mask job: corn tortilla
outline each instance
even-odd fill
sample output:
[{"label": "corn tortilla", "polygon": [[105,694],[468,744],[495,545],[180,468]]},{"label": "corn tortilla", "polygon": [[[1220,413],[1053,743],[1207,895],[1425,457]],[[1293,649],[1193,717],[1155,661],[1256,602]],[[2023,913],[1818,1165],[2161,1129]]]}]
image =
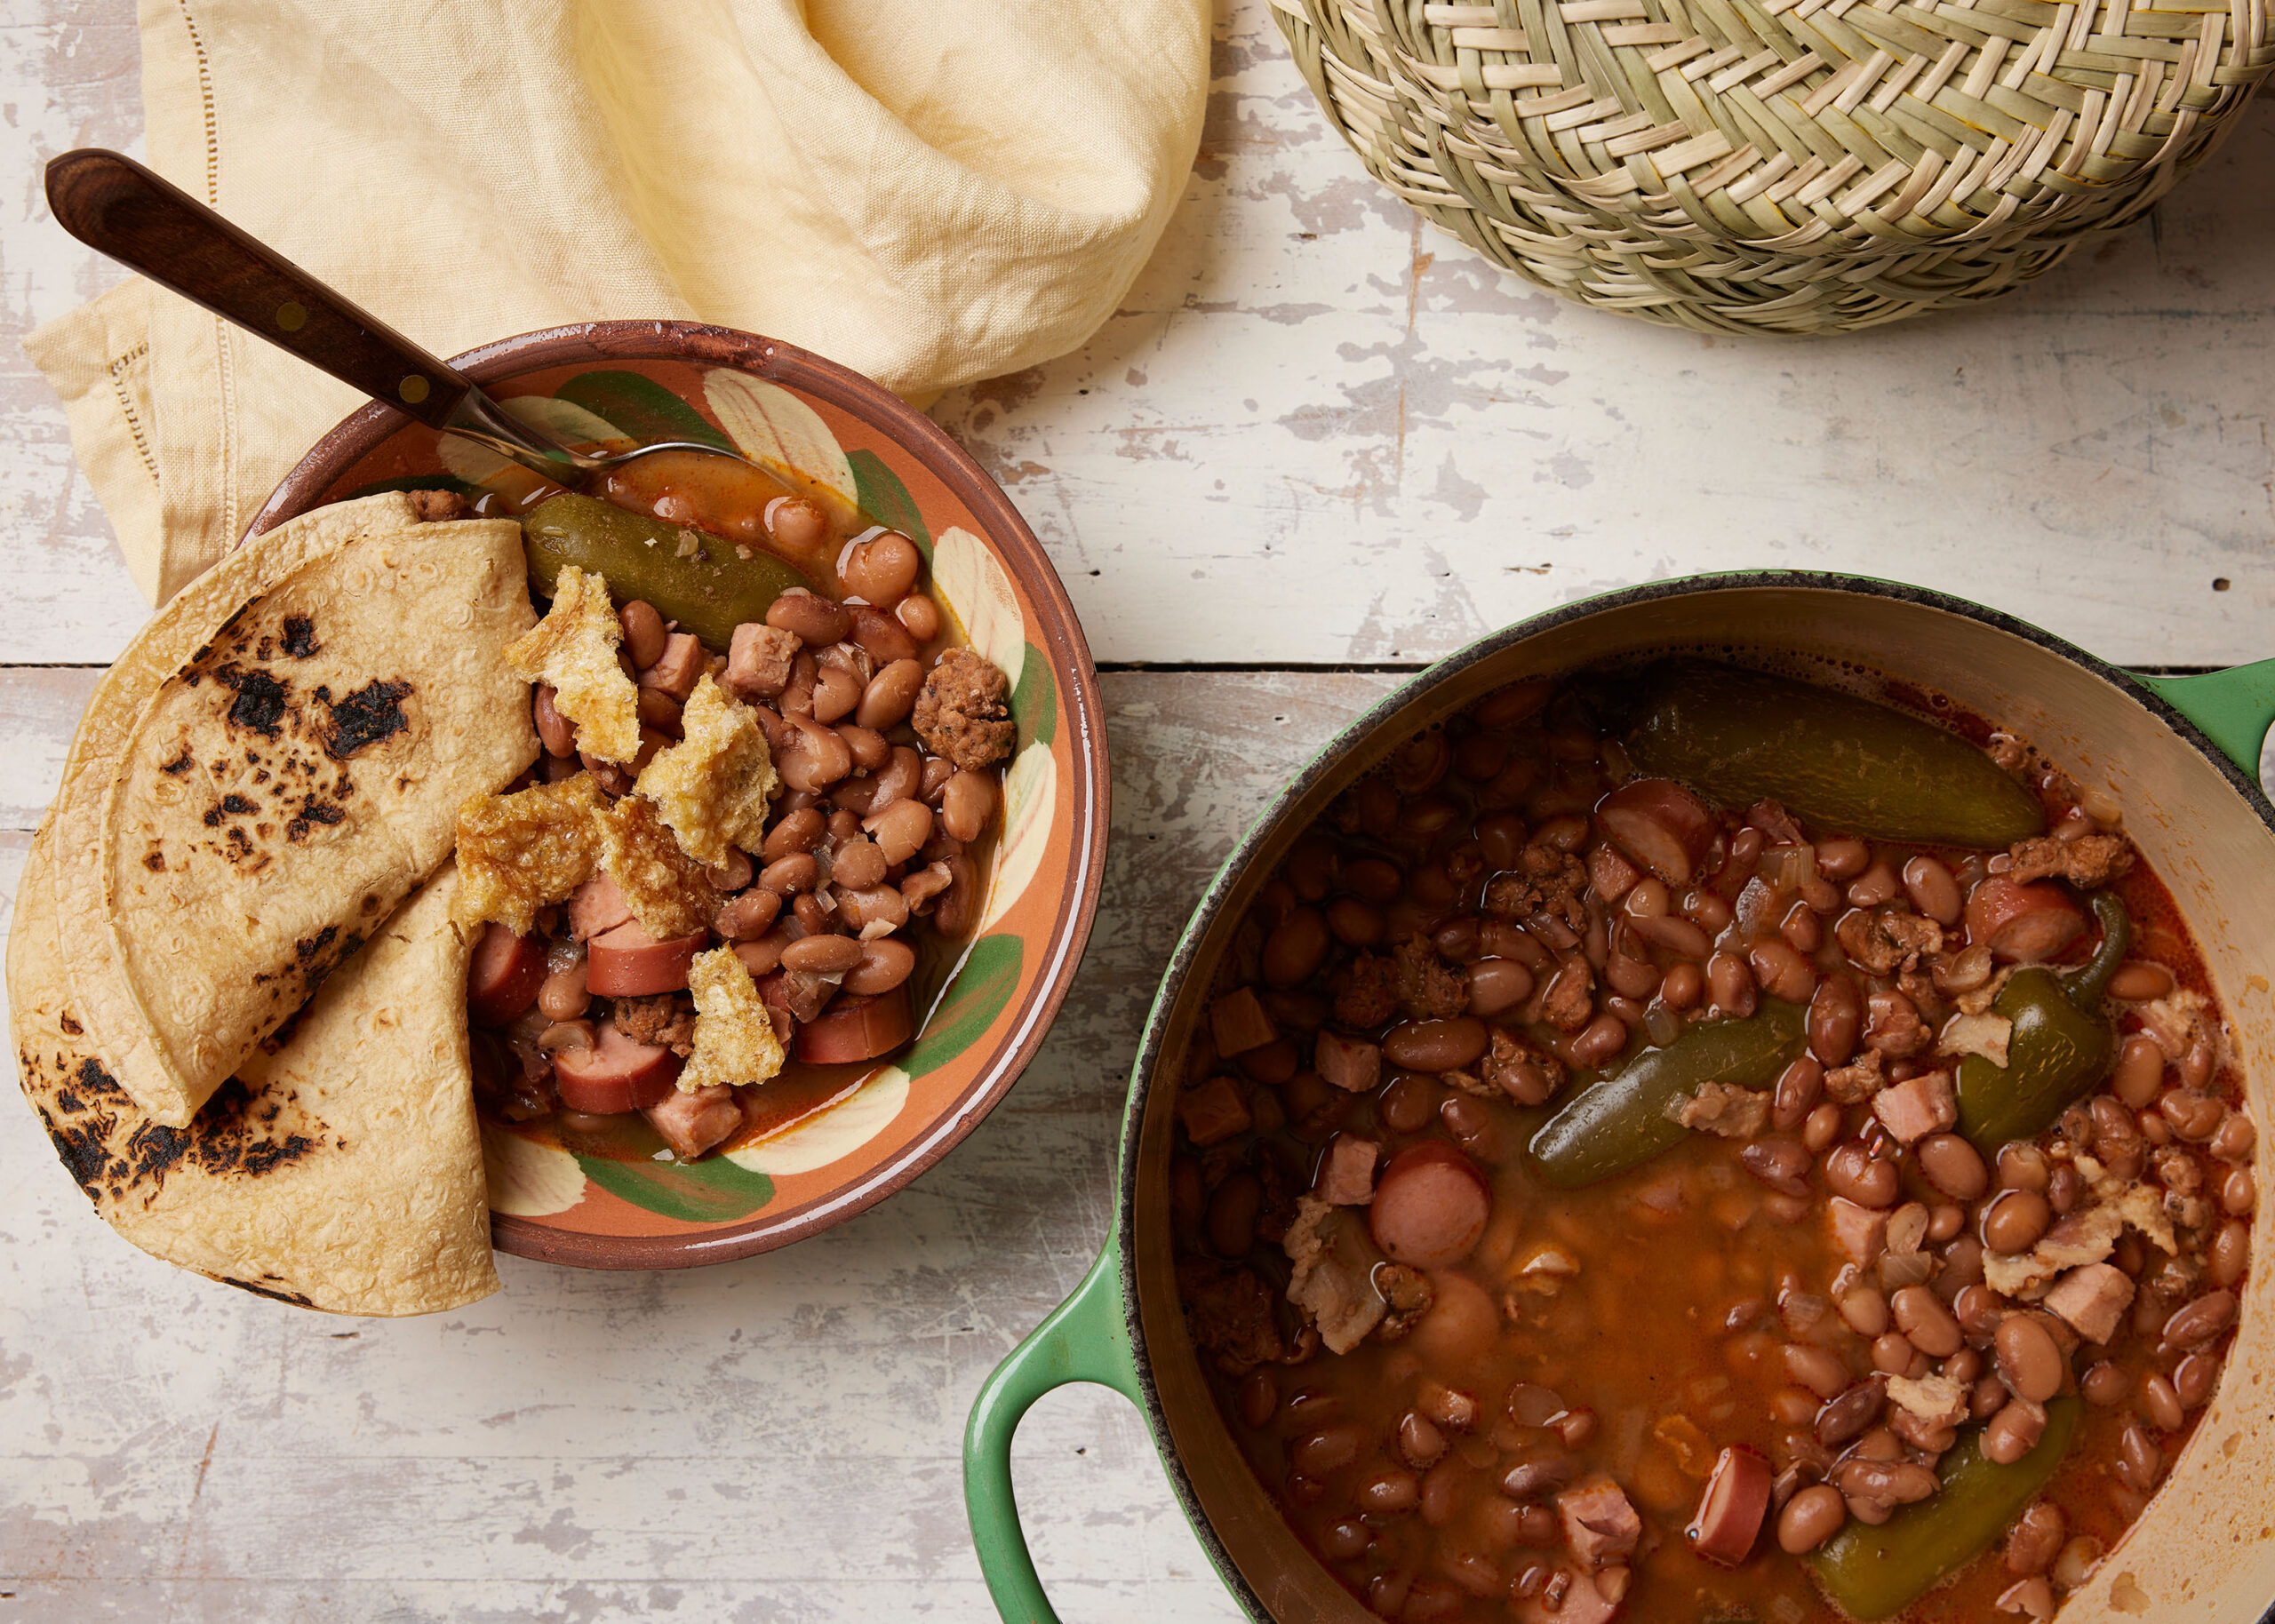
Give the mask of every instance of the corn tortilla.
[{"label": "corn tortilla", "polygon": [[61,961],[91,1047],[125,1095],[158,1126],[186,1127],[204,1103],[451,853],[457,806],[469,795],[501,788],[538,755],[524,681],[504,664],[503,648],[533,625],[518,525],[508,520],[420,523],[409,497],[392,493],[322,508],[245,545],[168,602],[99,685],[68,758],[53,817]]},{"label": "corn tortilla", "polygon": [[51,816],[35,844],[20,887],[7,964],[13,1034],[25,1090],[65,1164],[106,1221],[145,1252],[264,1296],[345,1315],[410,1315],[460,1307],[496,1292],[483,1169],[470,1079],[464,988],[471,937],[450,919],[457,875],[450,866],[424,886],[332,975],[280,1039],[255,1054],[185,1129],[157,1123],[120,1087],[92,1040],[60,949],[55,855],[71,833]]}]

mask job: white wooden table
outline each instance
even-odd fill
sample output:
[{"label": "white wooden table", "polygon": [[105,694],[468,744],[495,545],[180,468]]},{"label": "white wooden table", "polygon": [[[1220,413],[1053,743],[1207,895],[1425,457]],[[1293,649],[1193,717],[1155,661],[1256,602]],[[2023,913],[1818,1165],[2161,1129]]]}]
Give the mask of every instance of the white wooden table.
[{"label": "white wooden table", "polygon": [[[1274,787],[1345,717],[1413,668],[1510,619],[1608,586],[1699,569],[1782,565],[1857,570],[1963,592],[2141,666],[2203,668],[2275,652],[2275,112],[2263,106],[2149,224],[1984,312],[1831,343],[1737,342],[1670,333],[1561,305],[1419,228],[1326,131],[1257,0],[1234,0],[1219,27],[1209,124],[1183,207],[1122,311],[1078,354],[943,399],[934,414],[998,475],[1052,549],[1104,667],[1115,768],[1114,854],[1090,956],[1050,1043],[1018,1089],[948,1161],[891,1203],[787,1253],[702,1271],[611,1277],[501,1259],[506,1292],[469,1311],[401,1324],[299,1314],[164,1268],[109,1235],[60,1169],[29,1113],[0,1101],[0,1620],[992,1620],[963,1524],[957,1445],[981,1375],[1072,1286],[1103,1237],[1123,1072],[1155,974],[1207,873]],[[69,450],[60,410],[14,344],[0,345],[0,535],[9,560],[0,637],[0,889],[8,895],[93,675],[145,617]],[[1068,1620],[1232,1619],[1130,1410],[1097,1389],[1050,1396],[1027,1421],[1014,1464],[1039,1562]],[[0,311],[12,336],[107,285],[111,273],[60,237],[39,204],[36,166],[71,145],[135,143],[139,70],[130,0],[0,0]]]}]

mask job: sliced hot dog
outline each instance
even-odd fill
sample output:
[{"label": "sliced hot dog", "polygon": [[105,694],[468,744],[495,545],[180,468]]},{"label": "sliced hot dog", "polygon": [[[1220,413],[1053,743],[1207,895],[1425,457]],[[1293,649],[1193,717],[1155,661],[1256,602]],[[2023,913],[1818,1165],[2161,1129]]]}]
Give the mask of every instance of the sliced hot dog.
[{"label": "sliced hot dog", "polygon": [[661,1102],[644,1109],[644,1116],[680,1158],[691,1160],[725,1140],[739,1128],[743,1118],[731,1088],[722,1084],[690,1091],[673,1087]]},{"label": "sliced hot dog", "polygon": [[1717,830],[1713,814],[1688,791],[1666,779],[1637,779],[1613,790],[1596,808],[1595,817],[1607,838],[1624,854],[1671,886],[1688,884],[1712,848]]},{"label": "sliced hot dog", "polygon": [[692,959],[708,945],[708,931],[700,930],[682,937],[658,943],[636,920],[629,920],[589,942],[587,967],[587,990],[595,995],[615,997],[651,995],[685,989]]},{"label": "sliced hot dog", "polygon": [[1987,945],[1995,959],[2032,964],[2056,956],[2082,933],[2087,924],[2084,912],[2071,894],[2057,882],[2043,881],[2019,885],[2000,874],[1982,880],[1968,896],[1965,912],[1968,943]]},{"label": "sliced hot dog", "polygon": [[608,932],[633,919],[631,908],[612,879],[604,872],[595,875],[578,888],[569,902],[569,919],[572,934],[579,940],[587,940]]},{"label": "sliced hot dog", "polygon": [[500,1026],[509,1023],[531,1007],[547,974],[544,948],[536,939],[516,935],[502,924],[488,923],[470,958],[467,983],[468,1015],[475,1024]]},{"label": "sliced hot dog", "polygon": [[1772,1472],[1767,1459],[1748,1447],[1724,1447],[1709,1478],[1696,1515],[1686,1532],[1698,1556],[1725,1566],[1736,1567],[1750,1554],[1767,1511],[1772,1490]]},{"label": "sliced hot dog", "polygon": [[1378,1177],[1369,1223],[1377,1245],[1393,1262],[1433,1270],[1453,1263],[1469,1253],[1481,1238],[1491,1212],[1491,1195],[1487,1181],[1473,1162],[1449,1144],[1433,1141],[1411,1145],[1393,1157]]},{"label": "sliced hot dog", "polygon": [[555,1082],[563,1104],[569,1109],[595,1114],[614,1114],[659,1104],[672,1094],[682,1063],[670,1049],[634,1040],[609,1022],[599,1028],[598,1041],[592,1048],[562,1048],[555,1056]]},{"label": "sliced hot dog", "polygon": [[842,997],[817,1019],[800,1027],[796,1039],[796,1058],[809,1063],[828,1064],[850,1063],[880,1058],[907,1040],[913,1029],[913,1017],[906,984],[873,998]]}]

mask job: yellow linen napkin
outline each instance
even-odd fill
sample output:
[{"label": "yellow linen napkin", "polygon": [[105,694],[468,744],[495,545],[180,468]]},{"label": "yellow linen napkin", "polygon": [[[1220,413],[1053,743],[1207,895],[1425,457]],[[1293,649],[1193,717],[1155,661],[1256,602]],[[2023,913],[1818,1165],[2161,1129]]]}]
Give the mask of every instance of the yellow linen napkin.
[{"label": "yellow linen napkin", "polygon": [[[1075,346],[1115,309],[1177,203],[1197,142],[1208,69],[1209,0],[140,0],[150,164],[438,354],[572,320],[679,316],[756,331],[818,351],[921,401],[954,385],[1026,367]],[[360,395],[139,278],[31,334],[26,348],[66,401],[76,452],[115,525],[136,584],[160,603],[232,545],[278,480]]]}]

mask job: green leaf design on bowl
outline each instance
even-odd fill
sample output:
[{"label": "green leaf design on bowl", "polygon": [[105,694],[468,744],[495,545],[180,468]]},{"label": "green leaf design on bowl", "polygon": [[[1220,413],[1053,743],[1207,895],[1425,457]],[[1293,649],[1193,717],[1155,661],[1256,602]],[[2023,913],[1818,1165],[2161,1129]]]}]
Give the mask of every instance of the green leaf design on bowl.
[{"label": "green leaf design on bowl", "polygon": [[1023,953],[1021,939],[1010,934],[995,934],[975,943],[926,1023],[926,1029],[900,1064],[914,1079],[950,1063],[980,1039],[1018,988]]},{"label": "green leaf design on bowl", "polygon": [[932,553],[931,537],[917,507],[903,482],[874,451],[864,448],[850,453],[847,459],[855,477],[859,507],[870,517],[914,538],[930,563]]},{"label": "green leaf design on bowl", "polygon": [[448,473],[396,477],[371,482],[348,493],[339,500],[354,500],[387,492],[422,490],[444,490],[472,498],[482,494],[481,488]]},{"label": "green leaf design on bowl", "polygon": [[580,1154],[575,1158],[592,1182],[628,1203],[660,1215],[690,1222],[722,1222],[747,1216],[768,1205],[774,1195],[774,1181],[765,1174],[746,1169],[722,1157],[694,1162],[627,1162]]},{"label": "green leaf design on bowl", "polygon": [[1008,702],[1024,744],[1039,742],[1048,746],[1054,740],[1056,722],[1056,685],[1054,674],[1042,653],[1031,641],[1025,643],[1025,655],[1018,683]]},{"label": "green leaf design on bowl", "polygon": [[690,442],[730,450],[734,449],[728,440],[679,396],[644,375],[625,370],[598,370],[579,375],[555,390],[555,397],[579,406],[601,418],[640,444],[670,441]]}]

